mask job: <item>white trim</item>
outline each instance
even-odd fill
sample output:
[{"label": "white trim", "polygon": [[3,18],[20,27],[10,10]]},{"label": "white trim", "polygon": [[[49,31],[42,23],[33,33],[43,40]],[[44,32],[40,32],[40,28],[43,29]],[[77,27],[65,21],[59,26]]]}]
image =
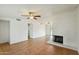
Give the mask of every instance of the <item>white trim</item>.
[{"label": "white trim", "polygon": [[79,55],[79,49],[77,50],[78,52]]},{"label": "white trim", "polygon": [[79,52],[79,50],[78,49],[71,46],[69,46],[62,44],[50,41],[46,42],[49,44],[50,44],[62,47],[70,49],[75,50]]},{"label": "white trim", "polygon": [[26,41],[28,40],[18,40],[20,41],[10,42],[10,45],[22,42]]}]

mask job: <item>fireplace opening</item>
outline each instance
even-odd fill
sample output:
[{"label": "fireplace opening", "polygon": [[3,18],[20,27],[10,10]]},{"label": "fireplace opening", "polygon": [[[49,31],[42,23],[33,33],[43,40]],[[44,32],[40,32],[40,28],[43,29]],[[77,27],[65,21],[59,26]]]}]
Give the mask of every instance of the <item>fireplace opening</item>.
[{"label": "fireplace opening", "polygon": [[63,36],[55,35],[53,35],[54,39],[53,37],[53,41],[59,43],[63,44]]}]

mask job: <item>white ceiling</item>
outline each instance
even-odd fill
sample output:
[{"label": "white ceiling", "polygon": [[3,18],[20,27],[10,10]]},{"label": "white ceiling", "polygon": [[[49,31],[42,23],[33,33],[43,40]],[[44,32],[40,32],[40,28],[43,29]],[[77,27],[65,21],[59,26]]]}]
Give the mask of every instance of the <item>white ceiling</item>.
[{"label": "white ceiling", "polygon": [[74,10],[78,5],[74,4],[67,4],[63,5],[63,4],[60,5],[56,4],[58,5],[54,4],[44,5],[46,4],[42,5],[44,4],[39,5],[35,5],[29,4],[31,5],[25,4],[11,4],[13,5],[9,4],[5,5],[7,4],[0,4],[0,17],[16,17],[14,18],[19,17],[20,17],[22,12],[24,9],[29,10],[36,10],[41,13],[44,14],[49,12],[52,13],[62,12],[70,10]]}]

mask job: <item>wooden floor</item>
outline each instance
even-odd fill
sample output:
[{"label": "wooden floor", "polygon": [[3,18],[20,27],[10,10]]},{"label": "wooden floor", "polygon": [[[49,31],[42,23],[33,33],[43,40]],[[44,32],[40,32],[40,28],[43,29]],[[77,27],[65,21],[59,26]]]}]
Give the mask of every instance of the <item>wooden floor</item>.
[{"label": "wooden floor", "polygon": [[3,55],[77,55],[78,54],[77,51],[76,51],[69,49],[56,46],[52,45],[49,45],[45,39],[46,38],[40,38],[38,39],[30,39],[24,42],[22,42],[15,44],[10,45],[6,43],[7,44],[0,44],[0,54]]}]

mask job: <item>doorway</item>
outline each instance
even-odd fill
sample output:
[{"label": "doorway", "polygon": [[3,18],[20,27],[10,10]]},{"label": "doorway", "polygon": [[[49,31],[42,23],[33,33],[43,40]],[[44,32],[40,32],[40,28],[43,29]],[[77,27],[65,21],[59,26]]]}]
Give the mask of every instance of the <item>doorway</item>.
[{"label": "doorway", "polygon": [[30,39],[30,24],[28,22],[28,39]]},{"label": "doorway", "polygon": [[33,30],[32,26],[33,28],[32,24],[28,23],[28,39],[31,39],[32,38]]},{"label": "doorway", "polygon": [[9,43],[10,39],[10,22],[5,20],[0,20],[0,44],[5,43]]}]

